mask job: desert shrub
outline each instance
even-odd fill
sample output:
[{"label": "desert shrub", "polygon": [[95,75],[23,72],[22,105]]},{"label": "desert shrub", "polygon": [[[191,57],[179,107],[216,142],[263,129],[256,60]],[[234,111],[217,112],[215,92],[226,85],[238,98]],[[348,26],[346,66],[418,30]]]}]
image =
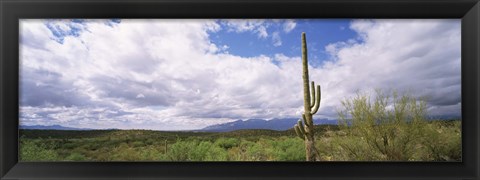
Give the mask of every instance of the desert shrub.
[{"label": "desert shrub", "polygon": [[156,140],[151,138],[145,140],[145,144],[149,145],[153,145],[154,144]]},{"label": "desert shrub", "polygon": [[136,161],[141,160],[141,154],[137,150],[132,147],[128,146],[128,144],[126,143],[122,143],[118,146],[113,148],[113,149],[111,152],[111,160],[116,161]]},{"label": "desert shrub", "polygon": [[[391,97],[378,89],[373,100],[368,94],[358,93],[356,97],[342,101],[345,110],[339,111],[339,122],[346,131],[348,135],[345,141],[352,141],[345,143],[340,142],[339,145],[351,155],[354,159],[358,159],[358,151],[371,151],[373,155],[366,157],[378,160],[407,160],[411,159],[418,148],[417,145],[418,141],[422,136],[422,129],[425,125],[426,103],[407,95],[399,96],[395,91]],[[367,150],[352,137],[361,137],[360,141],[364,142],[369,146]],[[382,155],[377,159],[376,155],[378,153]]]},{"label": "desert shrub", "polygon": [[201,141],[203,142],[195,142],[190,144],[194,146],[188,150],[190,150],[190,152],[188,152],[188,160],[195,161],[201,161],[205,159],[206,159],[207,154],[212,146],[212,144],[213,143]]},{"label": "desert shrub", "polygon": [[245,162],[246,161],[268,161],[273,160],[271,140],[261,138],[257,141],[252,143],[247,143],[250,145],[246,146],[245,152],[246,156]]},{"label": "desert shrub", "polygon": [[20,155],[19,157],[20,161],[50,161],[57,160],[58,158],[58,154],[53,150],[49,148],[45,145],[41,143],[37,143],[31,140],[22,140],[20,144],[19,151],[20,149]]},{"label": "desert shrub", "polygon": [[185,161],[189,160],[189,153],[195,148],[195,144],[198,142],[192,141],[182,141],[180,140],[175,143],[171,145],[168,149],[167,155],[170,160],[175,161]]},{"label": "desert shrub", "polygon": [[225,149],[229,149],[233,147],[238,146],[240,142],[239,139],[233,138],[220,138],[215,141],[215,145],[219,146],[220,147]]},{"label": "desert shrub", "polygon": [[113,147],[109,147],[107,148],[103,148],[99,149],[92,154],[86,155],[88,157],[92,160],[97,161],[112,161],[113,159],[112,154],[112,150],[115,148]]},{"label": "desert shrub", "polygon": [[163,153],[164,149],[163,147],[151,146],[147,146],[143,147],[137,148],[137,151],[139,151],[141,159],[139,160],[154,161],[163,161],[167,160],[167,158],[165,154]]},{"label": "desert shrub", "polygon": [[264,161],[268,160],[268,156],[263,146],[259,144],[255,144],[252,146],[248,147],[246,151],[246,156],[247,154],[245,161]]},{"label": "desert shrub", "polygon": [[331,143],[330,151],[320,151],[323,152],[329,152],[327,153],[322,153],[323,157],[328,160],[347,161],[374,161],[379,160],[386,159],[384,155],[378,151],[372,151],[371,148],[364,139],[363,137],[358,137],[352,136],[342,137],[336,136],[332,138]]},{"label": "desert shrub", "polygon": [[228,154],[227,150],[226,150],[222,148],[213,146],[208,152],[204,160],[207,161],[225,161],[229,160]]},{"label": "desert shrub", "polygon": [[208,141],[202,141],[198,143],[194,149],[190,154],[189,160],[196,161],[225,161],[228,159],[228,155],[226,150],[224,148],[216,146],[212,143]]},{"label": "desert shrub", "polygon": [[180,140],[175,143],[168,148],[167,156],[170,160],[179,161],[221,161],[227,160],[228,156],[227,152],[223,148],[216,146],[212,143],[208,141],[188,140]]},{"label": "desert shrub", "polygon": [[303,161],[305,157],[305,150],[303,146],[304,142],[300,139],[295,137],[288,137],[268,138],[259,138],[255,141],[251,141],[246,139],[239,140],[240,142],[237,146],[233,146],[232,148],[228,149],[228,160],[231,161]]},{"label": "desert shrub", "polygon": [[238,146],[230,148],[228,151],[228,160],[231,161],[244,161],[248,159],[247,156],[247,149],[255,144],[254,142],[249,141],[242,139],[241,141],[240,139],[240,143]]},{"label": "desert shrub", "polygon": [[446,125],[441,122],[434,122],[429,124],[425,129],[425,136],[423,140],[423,147],[425,148],[423,156],[428,160],[441,161],[461,161],[462,157],[461,140],[461,121],[457,121],[450,125]]},{"label": "desert shrub", "polygon": [[317,138],[316,146],[319,152],[320,157],[321,161],[368,161],[377,160],[381,159],[381,154],[376,152],[371,151],[367,143],[365,142],[363,137],[355,136],[347,136],[345,130],[336,130],[334,131],[328,130]]},{"label": "desert shrub", "polygon": [[271,141],[272,147],[272,152],[275,161],[304,161],[305,159],[305,153],[304,142],[302,139],[294,137],[290,137],[292,138],[279,138],[275,140]]},{"label": "desert shrub", "polygon": [[132,146],[137,147],[141,147],[145,145],[143,142],[139,141],[134,141],[132,144]]},{"label": "desert shrub", "polygon": [[78,146],[77,144],[73,143],[65,143],[67,144],[63,144],[62,147],[62,148],[67,149],[73,149]]}]

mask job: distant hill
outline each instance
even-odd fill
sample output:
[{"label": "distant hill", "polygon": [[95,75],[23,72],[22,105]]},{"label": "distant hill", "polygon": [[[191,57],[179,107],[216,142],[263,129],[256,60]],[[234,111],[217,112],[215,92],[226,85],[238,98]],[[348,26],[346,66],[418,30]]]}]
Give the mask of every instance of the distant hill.
[{"label": "distant hill", "polygon": [[[299,118],[286,118],[282,119],[273,119],[271,120],[257,119],[239,120],[231,122],[220,124],[209,126],[197,131],[214,132],[225,132],[246,129],[265,129],[281,131],[291,129],[297,122]],[[324,124],[333,125],[337,125],[337,120],[319,119],[314,119],[314,124],[319,125]]]},{"label": "distant hill", "polygon": [[[212,132],[178,131],[167,131],[145,130],[107,130],[103,129],[83,130],[82,131],[76,130],[50,130],[28,129],[20,129],[19,134],[21,138],[41,138],[45,139],[49,138],[58,139],[94,138],[107,138],[124,140],[128,137],[132,139],[151,139],[155,141],[162,142],[162,144],[166,138],[170,142],[174,142],[180,139],[185,140],[194,137],[206,140],[209,140],[219,138],[238,138],[240,137],[245,138],[251,141],[255,141],[263,137],[297,136],[292,127],[290,129],[282,131],[263,129],[246,129],[223,132]],[[314,129],[319,136],[328,130],[335,131],[339,130],[338,125],[315,125]]]},{"label": "distant hill", "polygon": [[461,120],[461,116],[457,115],[444,115],[440,116],[427,116],[426,119],[427,121],[432,120]]},{"label": "distant hill", "polygon": [[66,127],[58,125],[52,125],[48,126],[42,125],[24,126],[20,125],[19,128],[20,129],[28,129],[45,130],[93,130],[95,129],[83,128],[78,128]]}]

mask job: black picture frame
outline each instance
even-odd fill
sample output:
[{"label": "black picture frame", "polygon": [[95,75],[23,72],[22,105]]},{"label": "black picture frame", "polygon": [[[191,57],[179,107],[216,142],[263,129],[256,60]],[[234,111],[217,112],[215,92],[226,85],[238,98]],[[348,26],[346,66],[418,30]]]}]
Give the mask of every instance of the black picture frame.
[{"label": "black picture frame", "polygon": [[[269,0],[139,0],[0,0],[1,44],[0,81],[0,179],[152,179],[359,179],[476,179],[480,179],[479,109],[480,93],[479,77],[480,63],[480,5],[479,0]],[[229,18],[436,18],[456,18],[461,19],[462,94],[462,162],[297,162],[135,162],[18,162],[18,126],[19,32],[19,21],[23,18]]]}]

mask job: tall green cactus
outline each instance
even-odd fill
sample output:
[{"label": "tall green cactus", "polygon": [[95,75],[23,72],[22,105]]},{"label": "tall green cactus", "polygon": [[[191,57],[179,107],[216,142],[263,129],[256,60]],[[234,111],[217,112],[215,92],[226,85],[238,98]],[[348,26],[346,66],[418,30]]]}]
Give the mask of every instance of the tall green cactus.
[{"label": "tall green cactus", "polygon": [[[315,90],[315,84],[312,80],[310,87],[309,84],[308,63],[307,52],[306,35],[303,31],[302,36],[302,55],[303,73],[304,99],[304,112],[302,115],[302,117],[294,127],[296,133],[299,137],[305,141],[306,157],[306,161],[314,161],[319,159],[318,151],[315,146],[314,132],[313,115],[316,114],[320,106],[321,95],[320,86],[319,84]],[[303,123],[301,122],[303,118]]]}]

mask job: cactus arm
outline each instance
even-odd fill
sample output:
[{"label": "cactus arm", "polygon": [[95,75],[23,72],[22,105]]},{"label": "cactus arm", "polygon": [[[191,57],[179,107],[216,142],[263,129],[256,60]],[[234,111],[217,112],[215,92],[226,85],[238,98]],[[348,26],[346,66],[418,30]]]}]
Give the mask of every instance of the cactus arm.
[{"label": "cactus arm", "polygon": [[300,129],[296,123],[294,126],[294,128],[296,133],[298,137],[304,140],[305,139],[304,134],[302,134]]},{"label": "cactus arm", "polygon": [[304,128],[304,127],[301,120],[298,120],[297,124],[302,134],[306,134]]},{"label": "cactus arm", "polygon": [[310,108],[313,108],[315,105],[315,98],[316,100],[315,95],[315,84],[313,80],[311,83],[311,92],[310,90],[311,95],[311,99]]},{"label": "cactus arm", "polygon": [[304,121],[304,123],[306,126],[310,126],[310,125],[305,115],[306,114],[302,114],[302,117]]},{"label": "cactus arm", "polygon": [[297,123],[297,124],[294,125],[294,129],[298,137],[302,139],[303,140],[305,140],[305,134],[306,136],[305,128],[303,124],[301,119],[299,119]]},{"label": "cactus arm", "polygon": [[318,103],[318,105],[321,101],[321,86],[319,85],[317,85],[317,91],[315,91],[319,93],[317,95],[318,97],[318,101],[317,99]]},{"label": "cactus arm", "polygon": [[313,108],[311,114],[312,112],[312,115],[317,113],[318,109],[319,109],[320,105],[321,96],[320,85],[318,85],[316,90],[317,96],[315,100],[315,106]]}]

